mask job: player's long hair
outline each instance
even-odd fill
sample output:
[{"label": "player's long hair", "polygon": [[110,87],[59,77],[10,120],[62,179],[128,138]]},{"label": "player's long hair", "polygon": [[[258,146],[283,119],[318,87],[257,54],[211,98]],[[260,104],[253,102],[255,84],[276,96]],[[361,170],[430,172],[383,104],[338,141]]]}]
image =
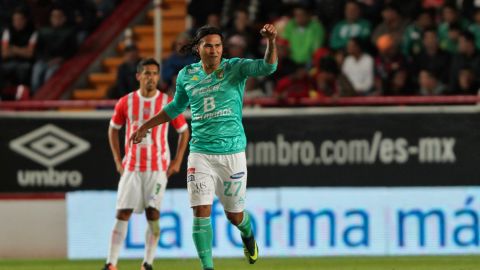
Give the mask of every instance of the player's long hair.
[{"label": "player's long hair", "polygon": [[211,34],[219,35],[223,45],[224,41],[224,37],[220,29],[212,26],[206,25],[207,26],[203,26],[197,30],[195,36],[189,43],[185,45],[180,49],[180,53],[184,55],[192,54],[193,55],[197,57],[199,57],[197,49],[200,42],[202,38],[208,35],[213,35]]}]

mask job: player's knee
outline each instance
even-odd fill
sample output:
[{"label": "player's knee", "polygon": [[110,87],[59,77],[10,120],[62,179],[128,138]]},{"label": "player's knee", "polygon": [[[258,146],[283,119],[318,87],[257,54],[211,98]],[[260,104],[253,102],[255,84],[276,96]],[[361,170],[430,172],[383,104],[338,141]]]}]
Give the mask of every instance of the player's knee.
[{"label": "player's knee", "polygon": [[158,220],[160,217],[160,213],[157,209],[149,207],[145,211],[147,220],[153,220],[151,221]]},{"label": "player's knee", "polygon": [[239,225],[242,221],[243,217],[242,213],[238,213],[226,212],[227,219],[234,225]]},{"label": "player's knee", "polygon": [[210,217],[211,213],[211,205],[202,205],[198,206],[194,206],[193,208],[194,216],[197,217]]},{"label": "player's knee", "polygon": [[128,221],[133,211],[129,209],[122,209],[117,211],[116,218],[119,220]]}]

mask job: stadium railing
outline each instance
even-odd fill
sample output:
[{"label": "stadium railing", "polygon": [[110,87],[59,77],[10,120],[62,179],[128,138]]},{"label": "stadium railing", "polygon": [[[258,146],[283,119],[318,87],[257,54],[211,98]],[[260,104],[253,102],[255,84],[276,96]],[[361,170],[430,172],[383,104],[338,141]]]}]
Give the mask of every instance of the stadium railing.
[{"label": "stadium railing", "polygon": [[[472,105],[480,103],[480,96],[463,95],[457,96],[418,96],[364,97],[342,97],[340,98],[326,97],[315,99],[308,98],[296,99],[284,99],[280,100],[275,98],[246,98],[244,101],[245,106],[274,107],[291,107],[300,106],[304,107],[323,106],[391,106],[414,105]],[[118,100],[28,100],[26,101],[4,101],[0,102],[0,110],[37,110],[62,109],[106,109],[113,108]]]}]

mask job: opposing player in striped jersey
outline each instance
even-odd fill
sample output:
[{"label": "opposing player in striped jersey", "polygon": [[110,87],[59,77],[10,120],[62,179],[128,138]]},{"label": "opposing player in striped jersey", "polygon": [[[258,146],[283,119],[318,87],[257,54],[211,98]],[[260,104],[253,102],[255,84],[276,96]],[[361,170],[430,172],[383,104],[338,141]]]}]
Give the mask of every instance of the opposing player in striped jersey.
[{"label": "opposing player in striped jersey", "polygon": [[187,66],[180,71],[177,80],[175,98],[161,112],[146,122],[132,135],[131,140],[135,143],[141,142],[149,129],[175,118],[190,105],[192,114],[192,138],[190,142],[190,153],[188,161],[187,186],[191,205],[194,213],[193,238],[203,269],[213,269],[212,250],[212,225],[209,218],[215,193],[224,207],[227,218],[240,230],[244,246],[244,254],[252,265],[258,258],[258,248],[254,238],[248,213],[244,211],[247,177],[247,171],[245,154],[246,138],[242,123],[242,102],[246,80],[250,76],[265,76],[274,72],[277,65],[277,55],[275,46],[276,30],[274,26],[267,24],[262,28],[261,33],[268,41],[264,59],[255,60],[236,58],[226,59],[222,58],[223,46],[223,37],[220,30],[212,27],[203,27],[198,30],[195,38],[190,45],[191,49],[200,56],[201,61]]},{"label": "opposing player in striped jersey", "polygon": [[[121,175],[118,189],[116,221],[113,230],[108,258],[104,270],[115,270],[122,245],[125,239],[129,219],[133,211],[141,214],[145,208],[148,224],[146,234],[145,255],[141,270],[151,270],[160,234],[159,221],[161,201],[167,184],[167,178],[179,171],[189,139],[189,132],[187,123],[182,115],[178,115],[171,123],[179,134],[179,141],[175,157],[171,162],[167,138],[168,128],[168,122],[152,129],[150,133],[138,144],[129,144],[128,138],[145,122],[163,109],[163,107],[172,99],[166,94],[161,92],[156,88],[159,78],[159,64],[153,59],[149,59],[139,62],[137,69],[137,79],[140,84],[140,89],[122,97],[116,105],[110,124],[108,135],[110,145],[117,170]],[[119,137],[119,129],[126,124],[125,147],[125,156],[121,159]]]}]

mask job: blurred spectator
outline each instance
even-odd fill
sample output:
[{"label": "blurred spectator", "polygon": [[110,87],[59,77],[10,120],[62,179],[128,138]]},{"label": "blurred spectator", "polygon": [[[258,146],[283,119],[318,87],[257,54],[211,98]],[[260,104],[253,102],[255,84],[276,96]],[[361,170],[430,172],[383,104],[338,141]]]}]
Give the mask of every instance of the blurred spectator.
[{"label": "blurred spectator", "polygon": [[0,31],[6,29],[6,28],[10,23],[12,14],[15,9],[20,6],[24,6],[25,4],[23,0],[4,0],[0,1]]},{"label": "blurred spectator", "polygon": [[353,86],[355,91],[357,95],[364,96],[369,95],[373,89],[374,77],[374,60],[369,54],[364,52],[363,47],[362,40],[355,38],[349,40],[347,47],[347,55],[343,63],[342,70],[345,75],[349,80]]},{"label": "blurred spectator", "polygon": [[316,19],[312,18],[310,11],[304,6],[298,4],[293,10],[294,17],[288,22],[284,30],[283,35],[284,38],[289,41],[292,60],[299,64],[309,64],[311,61],[312,55],[317,48],[321,47],[324,42],[325,35],[323,27]]},{"label": "blurred spectator", "polygon": [[233,22],[229,23],[231,24],[227,29],[225,35],[227,39],[232,36],[237,35],[241,35],[246,41],[246,51],[248,55],[253,56],[259,56],[257,52],[259,44],[258,31],[254,30],[250,23],[249,19],[248,14],[245,10],[236,10],[235,15]]},{"label": "blurred spectator", "polygon": [[333,31],[330,38],[330,48],[335,49],[343,49],[347,43],[350,38],[358,37],[363,39],[367,39],[371,33],[371,27],[370,23],[366,20],[361,18],[361,11],[360,6],[358,2],[354,0],[349,0],[345,6],[345,19],[335,24]]},{"label": "blurred spectator", "polygon": [[275,88],[274,96],[280,99],[280,100],[289,98],[293,98],[298,99],[303,98],[314,97],[316,94],[311,80],[309,76],[306,68],[302,65],[297,64],[296,69],[294,73],[283,78],[279,80]]},{"label": "blurred spectator", "polygon": [[35,92],[43,83],[49,79],[60,66],[63,61],[73,55],[76,49],[76,38],[74,29],[65,24],[67,19],[64,10],[56,7],[51,10],[50,19],[51,26],[46,28],[40,29],[38,37],[38,41],[35,53],[36,62],[33,67],[32,78],[32,91]]},{"label": "blurred spectator", "polygon": [[475,38],[472,33],[465,31],[461,36],[459,41],[458,52],[453,58],[450,71],[450,77],[449,92],[454,92],[458,91],[459,87],[459,83],[458,81],[460,70],[467,68],[473,70],[477,77],[480,73],[480,53],[476,50],[475,43]]},{"label": "blurred spectator", "polygon": [[479,51],[480,49],[480,8],[476,8],[478,9],[475,9],[474,18],[473,16],[474,20],[473,23],[469,26],[468,30],[473,33],[475,37],[475,41],[476,47]]},{"label": "blurred spectator", "polygon": [[467,67],[460,70],[458,78],[459,87],[458,91],[454,91],[453,94],[464,95],[476,95],[478,92],[480,87],[479,80],[472,69],[468,67]]},{"label": "blurred spectator", "polygon": [[425,96],[442,95],[445,91],[445,87],[438,78],[435,74],[428,70],[421,70],[419,74],[419,87],[420,85],[419,93],[420,95]]},{"label": "blurred spectator", "polygon": [[218,28],[221,28],[221,19],[219,14],[215,13],[212,13],[207,16],[207,25]]},{"label": "blurred spectator", "polygon": [[408,57],[414,56],[420,53],[422,49],[422,36],[425,30],[434,26],[434,11],[424,9],[419,12],[414,22],[407,26],[404,33],[401,46],[403,54]]},{"label": "blurred spectator", "polygon": [[127,45],[124,50],[124,60],[122,64],[118,68],[117,73],[116,84],[112,92],[111,98],[118,98],[138,89],[139,87],[138,81],[136,78],[137,66],[141,59],[138,50],[137,46],[133,45]]},{"label": "blurred spectator", "polygon": [[[276,72],[271,75],[266,77],[264,83],[265,93],[267,96],[271,96],[274,90],[275,85],[277,84],[279,80],[285,77],[294,73],[297,69],[297,65],[290,59],[289,44],[287,40],[277,37],[277,47],[278,63]],[[262,39],[262,47],[265,48],[266,44],[266,39]]]},{"label": "blurred spectator", "polygon": [[[211,14],[221,14],[223,5],[223,0],[207,0],[209,1],[201,0],[191,0],[188,5],[187,10],[188,14],[192,17],[192,29],[196,29],[206,24],[207,24],[207,17]],[[197,30],[193,30],[194,33]]]},{"label": "blurred spectator", "polygon": [[[420,54],[414,57],[413,61],[413,65],[411,65],[411,70],[413,74],[418,74],[419,70],[428,70],[432,72],[437,75],[441,79],[443,83],[448,83],[449,76],[448,75],[450,63],[451,59],[451,55],[445,51],[440,48],[438,43],[437,32],[434,28],[426,29],[423,35],[423,48]],[[413,77],[417,77],[416,75]]]},{"label": "blurred spectator", "polygon": [[402,17],[398,10],[398,8],[394,5],[387,5],[382,11],[382,16],[383,20],[375,29],[372,35],[371,39],[373,44],[377,44],[377,40],[382,36],[388,34],[391,38],[395,47],[399,46],[406,27],[407,23]]},{"label": "blurred spectator", "polygon": [[398,96],[411,95],[415,92],[411,82],[412,80],[409,79],[409,72],[405,69],[400,69],[395,72],[391,81],[389,89],[386,90],[383,94],[386,96]]},{"label": "blurred spectator", "polygon": [[260,1],[256,0],[224,0],[221,15],[222,20],[221,21],[221,25],[229,25],[231,18],[235,18],[237,10],[243,10],[247,12],[246,16],[251,19],[252,22],[257,20],[257,15],[260,9]]},{"label": "blurred spectator", "polygon": [[116,0],[93,0],[94,3],[96,7],[96,16],[97,24],[107,17],[114,11],[116,4]]},{"label": "blurred spectator", "polygon": [[303,1],[306,2],[314,2],[314,14],[318,16],[319,19],[325,27],[326,29],[331,30],[337,22],[341,20],[344,14],[345,0],[314,0],[310,1]]},{"label": "blurred spectator", "polygon": [[319,96],[341,97],[344,96],[355,96],[355,91],[352,85],[346,76],[341,73],[336,60],[334,58],[326,56],[328,57],[321,58],[319,65],[319,72],[315,76],[314,80],[315,88],[319,93]]},{"label": "blurred spectator", "polygon": [[362,6],[363,13],[362,11],[362,13],[364,18],[368,18],[372,25],[376,25],[381,22],[381,14],[384,7],[386,1],[384,0],[357,0]]},{"label": "blurred spectator", "polygon": [[455,5],[450,4],[443,6],[442,11],[442,21],[438,27],[438,35],[441,48],[449,52],[455,52],[457,45],[459,33],[464,30],[468,27],[468,22],[464,18],[460,18],[459,13]]},{"label": "blurred spectator", "polygon": [[234,57],[241,58],[247,58],[247,42],[244,36],[238,34],[228,37],[227,39],[226,46],[226,50],[229,58],[236,58]]},{"label": "blurred spectator", "polygon": [[398,52],[398,48],[393,38],[388,34],[379,37],[376,44],[379,53],[375,59],[375,88],[376,94],[389,94],[388,92],[391,88],[394,76],[397,72],[406,69],[406,65],[404,57]]},{"label": "blurred spectator", "polygon": [[80,45],[93,30],[98,24],[100,20],[97,20],[97,7],[93,1],[89,0],[85,0],[81,1],[69,1],[74,4],[69,6],[73,13],[72,15],[74,22],[75,29],[77,37],[77,44]]},{"label": "blurred spectator", "polygon": [[37,40],[37,34],[34,29],[33,25],[25,8],[17,8],[12,14],[10,26],[3,31],[2,38],[2,51],[1,49],[3,63],[0,66],[0,88],[4,87],[7,85],[29,85],[31,68],[33,59],[33,55]]},{"label": "blurred spectator", "polygon": [[175,82],[172,79],[175,74],[181,69],[185,66],[195,62],[195,57],[190,54],[184,54],[186,55],[180,53],[180,49],[189,42],[190,36],[186,33],[180,33],[176,38],[173,44],[172,52],[169,57],[165,59],[162,65],[161,74],[161,80],[169,86]]}]

